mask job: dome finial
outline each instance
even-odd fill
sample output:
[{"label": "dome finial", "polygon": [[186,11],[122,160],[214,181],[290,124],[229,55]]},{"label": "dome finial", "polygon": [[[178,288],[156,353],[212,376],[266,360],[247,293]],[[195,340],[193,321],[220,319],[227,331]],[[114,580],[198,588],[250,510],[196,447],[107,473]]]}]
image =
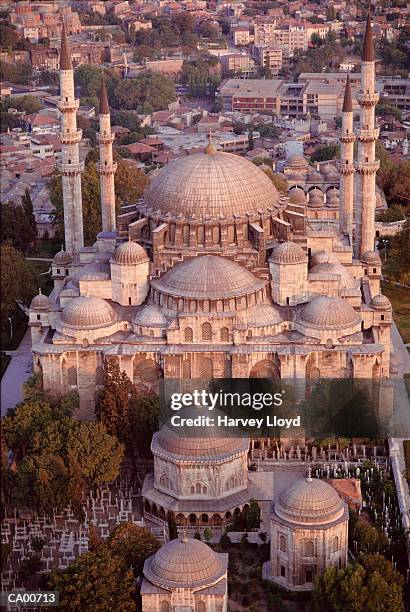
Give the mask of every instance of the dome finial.
[{"label": "dome finial", "polygon": [[184,527],[182,527],[181,531],[179,536],[180,542],[184,543],[188,542],[188,539],[186,533],[186,528]]},{"label": "dome finial", "polygon": [[217,152],[216,146],[215,146],[212,135],[212,131],[210,129],[208,136],[208,143],[205,149],[205,153],[211,155],[215,155]]},{"label": "dome finial", "polygon": [[38,289],[39,295],[42,295],[42,291],[40,286]]},{"label": "dome finial", "polygon": [[307,472],[307,476],[306,481],[308,482],[312,482],[313,478],[312,480],[311,471],[311,467],[308,467]]}]

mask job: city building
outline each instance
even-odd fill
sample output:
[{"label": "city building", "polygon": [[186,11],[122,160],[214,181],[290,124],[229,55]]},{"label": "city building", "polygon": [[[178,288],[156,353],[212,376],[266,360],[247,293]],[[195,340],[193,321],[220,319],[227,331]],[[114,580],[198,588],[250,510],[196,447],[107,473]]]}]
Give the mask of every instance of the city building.
[{"label": "city building", "polygon": [[253,47],[254,56],[259,64],[259,65],[267,68],[271,70],[273,76],[277,76],[282,69],[283,57],[283,53],[282,49],[273,45],[255,44]]},{"label": "city building", "polygon": [[252,59],[248,54],[244,53],[228,53],[220,56],[220,60],[222,72],[223,76],[240,74],[244,76],[247,76],[253,72],[254,68],[254,63]]}]

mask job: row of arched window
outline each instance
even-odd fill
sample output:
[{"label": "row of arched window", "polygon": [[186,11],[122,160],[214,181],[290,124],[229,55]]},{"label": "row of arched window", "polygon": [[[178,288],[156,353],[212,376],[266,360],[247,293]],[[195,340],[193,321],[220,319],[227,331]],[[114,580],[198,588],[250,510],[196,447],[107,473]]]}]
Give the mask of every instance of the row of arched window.
[{"label": "row of arched window", "polygon": [[[206,322],[201,325],[201,341],[209,342],[213,340],[213,333],[211,324],[208,322]],[[219,334],[219,340],[222,342],[229,342],[229,331],[227,327],[221,327]],[[194,336],[192,327],[186,327],[184,330],[184,342],[193,342],[193,338]]]},{"label": "row of arched window", "polygon": [[[308,540],[303,543],[303,555],[306,557],[311,557],[315,556],[315,548],[314,541]],[[288,548],[288,543],[286,535],[280,535],[279,542],[279,549],[283,552],[287,552]],[[332,540],[331,549],[332,553],[337,552],[340,546],[339,541],[339,536],[334,536]]]}]

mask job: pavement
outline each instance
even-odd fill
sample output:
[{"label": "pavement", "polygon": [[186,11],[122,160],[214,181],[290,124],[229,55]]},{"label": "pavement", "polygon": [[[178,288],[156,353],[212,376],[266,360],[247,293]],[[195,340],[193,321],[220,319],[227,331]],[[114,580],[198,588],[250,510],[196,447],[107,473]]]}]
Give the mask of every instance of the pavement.
[{"label": "pavement", "polygon": [[32,374],[31,334],[30,328],[28,328],[17,349],[13,351],[4,351],[12,357],[1,381],[1,416],[5,415],[10,408],[14,408],[23,398],[23,392],[22,388],[24,383]]},{"label": "pavement", "polygon": [[410,373],[410,355],[408,351],[398,330],[397,325],[393,322],[391,330],[391,337],[393,348],[394,354],[396,358],[396,367],[397,365],[399,375],[402,376],[407,373]]}]

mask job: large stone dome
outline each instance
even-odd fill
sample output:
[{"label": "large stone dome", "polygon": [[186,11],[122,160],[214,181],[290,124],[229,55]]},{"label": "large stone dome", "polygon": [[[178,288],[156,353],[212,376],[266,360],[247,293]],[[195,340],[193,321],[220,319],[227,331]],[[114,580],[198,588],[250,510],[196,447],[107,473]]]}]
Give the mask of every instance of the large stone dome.
[{"label": "large stone dome", "polygon": [[339,297],[318,296],[304,306],[300,314],[300,321],[306,325],[314,327],[327,329],[332,328],[349,327],[360,323],[360,317],[349,303],[343,299]]},{"label": "large stone dome", "polygon": [[196,154],[173,161],[163,168],[152,180],[144,195],[144,206],[147,214],[157,213],[160,217],[193,219],[198,221],[210,219],[217,220],[224,218],[232,220],[236,216],[245,217],[247,213],[258,216],[258,211],[265,213],[274,209],[279,203],[279,195],[268,176],[249,160],[232,153],[212,152]]},{"label": "large stone dome", "polygon": [[201,299],[215,299],[227,297],[236,297],[256,292],[265,286],[265,282],[259,279],[248,270],[239,264],[223,257],[208,255],[197,257],[181,262],[158,279],[151,281],[151,286],[163,293],[176,297],[183,297]]},{"label": "large stone dome", "polygon": [[89,297],[81,296],[70,301],[64,308],[61,314],[61,322],[70,328],[79,329],[96,329],[109,326],[116,322],[117,318],[117,314],[110,304],[103,299],[95,297]]},{"label": "large stone dome", "polygon": [[315,274],[338,275],[340,278],[340,288],[346,289],[344,288],[356,289],[360,285],[360,281],[354,278],[350,272],[340,263],[332,263],[328,261],[324,263],[320,263],[316,265],[310,269],[310,274]]},{"label": "large stone dome", "polygon": [[341,518],[347,513],[346,506],[333,487],[322,480],[307,478],[298,479],[295,483],[281,493],[278,500],[274,506],[274,512],[276,516],[290,523],[294,523],[303,525],[318,524],[328,524]]},{"label": "large stone dome", "polygon": [[[249,439],[245,437],[232,437],[235,435],[227,428],[201,427],[201,437],[194,437],[192,433],[192,428],[187,427],[186,430],[182,427],[178,431],[165,423],[156,434],[154,434],[151,447],[154,454],[177,460],[214,461],[225,460],[231,457],[248,452],[249,444]],[[209,413],[205,414],[205,411],[198,410],[196,413],[192,412],[189,416],[203,415],[209,416]],[[215,420],[219,414],[223,414],[215,409],[212,413],[212,416]],[[183,414],[184,418],[189,415]]]},{"label": "large stone dome", "polygon": [[151,557],[144,564],[144,575],[150,582],[160,587],[171,588],[196,588],[214,584],[220,580],[225,575],[225,569],[221,561],[221,557],[206,544],[198,540],[182,536],[177,539],[173,539],[163,546]]}]

